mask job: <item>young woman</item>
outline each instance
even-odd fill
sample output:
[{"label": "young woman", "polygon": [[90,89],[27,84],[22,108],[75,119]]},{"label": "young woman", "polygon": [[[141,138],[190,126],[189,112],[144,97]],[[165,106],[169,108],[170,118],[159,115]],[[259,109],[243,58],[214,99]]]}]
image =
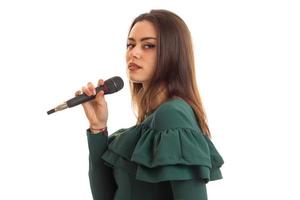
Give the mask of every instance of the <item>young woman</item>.
[{"label": "young woman", "polygon": [[[208,181],[223,178],[220,171],[223,161],[210,139],[210,133],[201,101],[196,82],[193,52],[190,32],[182,19],[172,12],[165,10],[153,10],[137,17],[132,23],[128,36],[126,56],[128,77],[130,82],[133,105],[137,114],[137,123],[132,127],[120,130],[108,136],[106,125],[108,116],[108,111],[103,92],[98,93],[93,101],[84,103],[83,107],[90,125],[87,133],[90,156],[89,157],[89,175],[91,188],[94,200],[169,200],[173,199],[196,200],[207,200],[206,185]],[[95,95],[95,88],[92,83],[88,83],[86,87],[76,93],[77,96],[83,92],[88,95]],[[98,85],[103,85],[105,81],[99,80]]]}]

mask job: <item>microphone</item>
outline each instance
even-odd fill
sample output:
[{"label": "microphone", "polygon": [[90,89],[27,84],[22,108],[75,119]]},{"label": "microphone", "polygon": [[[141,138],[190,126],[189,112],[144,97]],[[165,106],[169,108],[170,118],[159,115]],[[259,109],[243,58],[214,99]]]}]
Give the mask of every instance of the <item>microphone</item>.
[{"label": "microphone", "polygon": [[[104,92],[104,94],[111,94],[116,92],[122,89],[124,85],[123,79],[117,76],[116,76],[109,79],[107,79],[104,83],[104,85],[96,87],[95,90],[96,90],[96,94],[101,91],[103,90]],[[67,108],[70,108],[83,103],[91,100],[95,98],[97,96],[95,95],[89,96],[85,94],[81,94],[81,95],[75,97],[59,105],[53,109],[47,111],[48,116],[49,115],[55,112],[60,111]]]}]

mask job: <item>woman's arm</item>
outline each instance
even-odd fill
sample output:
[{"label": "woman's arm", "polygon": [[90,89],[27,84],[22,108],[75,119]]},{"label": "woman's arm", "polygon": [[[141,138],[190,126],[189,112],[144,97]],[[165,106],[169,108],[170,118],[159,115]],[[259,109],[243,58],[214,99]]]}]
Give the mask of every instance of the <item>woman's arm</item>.
[{"label": "woman's arm", "polygon": [[173,194],[174,200],[207,200],[207,196],[206,185],[201,179],[191,179],[193,180],[175,181],[170,181]]},{"label": "woman's arm", "polygon": [[111,168],[104,164],[104,161],[100,158],[107,148],[108,144],[108,138],[107,134],[100,133],[96,134],[91,133],[88,129],[87,135],[88,139],[89,153],[89,177],[92,194],[94,200],[112,200],[116,189],[116,184],[114,180],[113,173]]}]

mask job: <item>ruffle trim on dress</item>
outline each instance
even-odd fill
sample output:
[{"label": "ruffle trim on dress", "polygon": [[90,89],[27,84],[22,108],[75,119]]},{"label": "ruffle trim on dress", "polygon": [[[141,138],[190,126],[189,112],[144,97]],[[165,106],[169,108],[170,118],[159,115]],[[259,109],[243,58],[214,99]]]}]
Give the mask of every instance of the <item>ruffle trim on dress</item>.
[{"label": "ruffle trim on dress", "polygon": [[115,135],[106,152],[102,155],[102,159],[105,160],[108,165],[112,167],[120,168],[134,175],[137,180],[154,183],[162,181],[200,179],[206,182],[221,179],[222,175],[220,169],[224,162],[222,158],[209,138],[201,132],[199,131],[187,128],[175,128],[163,130],[156,130],[143,125],[139,125],[126,130],[121,134]]}]

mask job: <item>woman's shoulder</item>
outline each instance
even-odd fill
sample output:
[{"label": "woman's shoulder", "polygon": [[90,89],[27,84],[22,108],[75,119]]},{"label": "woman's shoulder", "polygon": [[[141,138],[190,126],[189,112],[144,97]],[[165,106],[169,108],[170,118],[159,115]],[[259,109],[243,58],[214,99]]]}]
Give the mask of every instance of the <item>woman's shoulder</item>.
[{"label": "woman's shoulder", "polygon": [[177,97],[176,98],[172,98],[166,101],[160,105],[157,109],[158,112],[165,111],[170,111],[175,109],[176,110],[181,111],[185,110],[186,111],[191,109],[191,107],[184,99]]},{"label": "woman's shoulder", "polygon": [[198,128],[199,128],[197,123],[195,114],[191,106],[184,100],[180,98],[175,98],[167,101],[161,104],[155,111],[152,116],[151,121],[150,127],[155,128],[153,129],[161,130],[173,128],[189,128],[198,130]]}]

